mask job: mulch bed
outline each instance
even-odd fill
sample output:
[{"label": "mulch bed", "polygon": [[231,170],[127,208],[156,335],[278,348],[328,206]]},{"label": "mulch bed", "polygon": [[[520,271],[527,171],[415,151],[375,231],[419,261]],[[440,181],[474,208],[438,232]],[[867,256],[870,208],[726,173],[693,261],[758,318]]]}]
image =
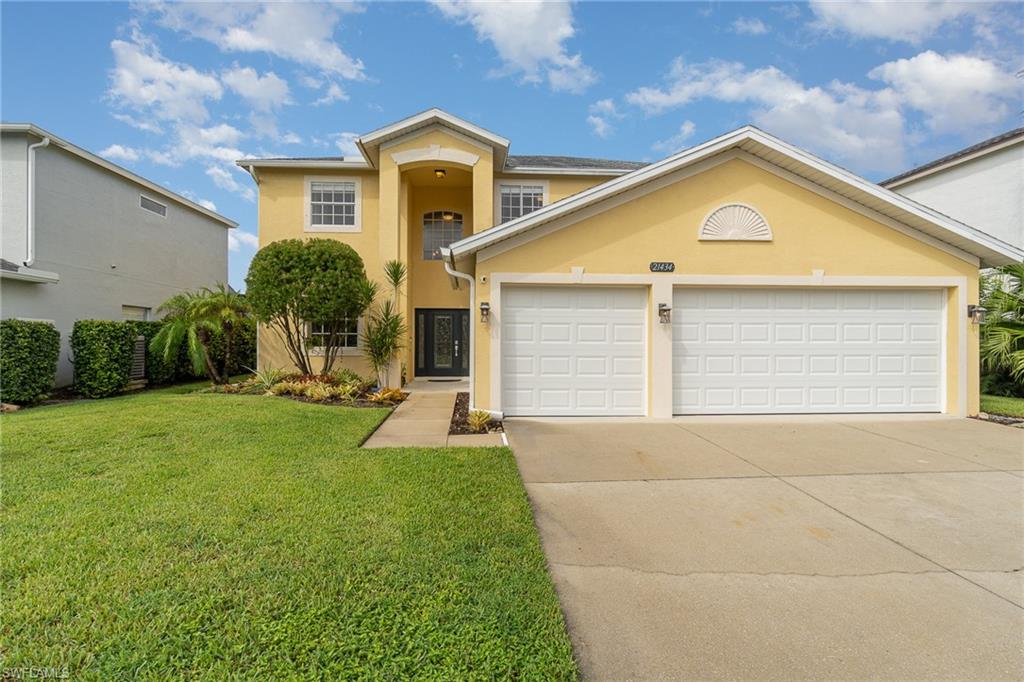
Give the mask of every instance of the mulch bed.
[{"label": "mulch bed", "polygon": [[333,400],[315,401],[304,396],[281,395],[275,397],[280,397],[289,398],[296,401],[320,405],[341,407],[362,408],[372,408],[393,407],[397,405],[408,397],[409,393],[403,393],[401,401],[375,402],[361,398],[349,401]]},{"label": "mulch bed", "polygon": [[[449,429],[449,435],[469,435],[482,433],[471,429],[467,421],[469,410],[469,392],[458,392],[456,398],[455,405],[452,416]],[[494,433],[499,433],[503,432],[503,426],[501,420],[492,419],[488,424],[487,432]]]}]

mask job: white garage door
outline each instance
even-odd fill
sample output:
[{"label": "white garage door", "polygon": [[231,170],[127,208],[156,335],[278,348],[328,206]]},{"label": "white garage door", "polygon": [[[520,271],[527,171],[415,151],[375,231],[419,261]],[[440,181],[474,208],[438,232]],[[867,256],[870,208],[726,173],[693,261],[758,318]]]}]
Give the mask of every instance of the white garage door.
[{"label": "white garage door", "polygon": [[942,384],[943,293],[932,290],[713,289],[678,288],[673,295],[673,405],[675,414],[882,412],[924,412],[941,410]]},{"label": "white garage door", "polygon": [[641,415],[645,413],[646,290],[637,288],[545,287],[506,287],[501,288],[502,404],[504,413],[511,416],[547,415],[554,416]]}]

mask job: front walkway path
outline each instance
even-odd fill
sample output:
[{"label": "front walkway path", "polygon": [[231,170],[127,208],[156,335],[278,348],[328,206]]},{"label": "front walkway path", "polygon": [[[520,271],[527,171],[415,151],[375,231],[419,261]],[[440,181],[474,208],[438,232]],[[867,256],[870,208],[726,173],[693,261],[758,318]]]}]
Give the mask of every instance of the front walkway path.
[{"label": "front walkway path", "polygon": [[363,445],[364,448],[407,447],[479,447],[504,445],[500,434],[489,434],[449,436],[448,432],[457,394],[468,390],[468,380],[433,382],[418,378],[405,387],[409,395]]}]

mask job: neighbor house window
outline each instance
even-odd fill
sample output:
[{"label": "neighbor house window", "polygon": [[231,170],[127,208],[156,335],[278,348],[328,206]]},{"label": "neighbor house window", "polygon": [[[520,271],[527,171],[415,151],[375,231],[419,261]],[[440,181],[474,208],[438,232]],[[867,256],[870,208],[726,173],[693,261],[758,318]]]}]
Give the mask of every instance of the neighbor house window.
[{"label": "neighbor house window", "polygon": [[307,178],[306,230],[313,231],[355,232],[360,230],[360,207],[359,203],[360,185],[358,179]]},{"label": "neighbor house window", "polygon": [[161,216],[162,217],[166,217],[167,211],[167,206],[140,194],[140,207],[143,209]]},{"label": "neighbor house window", "polygon": [[137,321],[146,321],[150,319],[151,308],[147,307],[128,305],[122,305],[122,317],[124,320]]},{"label": "neighbor house window", "polygon": [[[358,347],[358,318],[344,318],[338,332],[337,344],[339,347],[354,348]],[[323,323],[310,323],[309,346],[316,348],[321,348],[325,347],[330,336],[330,325]]]},{"label": "neighbor house window", "polygon": [[428,260],[441,260],[440,249],[462,238],[463,222],[462,214],[452,211],[434,211],[423,214],[423,259]]},{"label": "neighbor house window", "polygon": [[544,203],[544,186],[539,184],[521,184],[511,185],[501,184],[499,194],[500,222],[504,223],[532,212],[542,207]]}]

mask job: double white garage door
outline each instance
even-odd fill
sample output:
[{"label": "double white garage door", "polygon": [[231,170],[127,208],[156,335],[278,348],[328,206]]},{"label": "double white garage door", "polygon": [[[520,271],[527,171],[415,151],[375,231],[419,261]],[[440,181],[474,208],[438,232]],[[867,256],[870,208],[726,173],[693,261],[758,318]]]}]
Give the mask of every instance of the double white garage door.
[{"label": "double white garage door", "polygon": [[[651,372],[672,372],[672,402],[674,414],[721,414],[942,411],[943,293],[937,290],[720,289],[678,288],[673,296],[672,358],[654,359]],[[555,287],[503,287],[501,322],[502,372],[502,406],[510,416],[543,415],[559,416],[642,415],[647,412],[649,296],[645,288]]]}]

